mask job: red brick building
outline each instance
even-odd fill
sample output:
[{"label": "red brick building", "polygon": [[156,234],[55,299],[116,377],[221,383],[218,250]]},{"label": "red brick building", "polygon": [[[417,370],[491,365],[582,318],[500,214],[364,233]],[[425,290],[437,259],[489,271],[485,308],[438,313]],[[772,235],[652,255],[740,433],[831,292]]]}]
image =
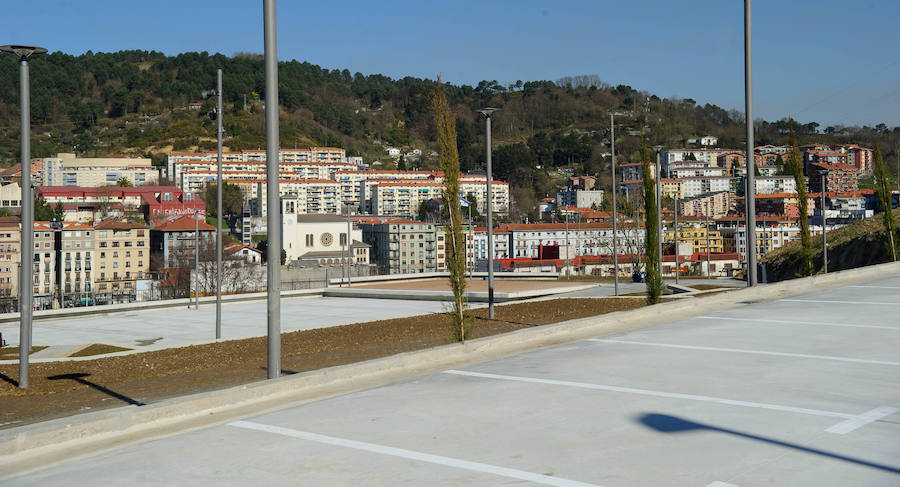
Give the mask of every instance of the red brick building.
[{"label": "red brick building", "polygon": [[[811,163],[808,167],[809,187],[809,193],[816,192],[820,194],[823,190],[828,193],[835,192],[850,192],[858,190],[857,169],[853,166],[845,164]],[[825,175],[825,188],[822,188],[822,176]]]}]

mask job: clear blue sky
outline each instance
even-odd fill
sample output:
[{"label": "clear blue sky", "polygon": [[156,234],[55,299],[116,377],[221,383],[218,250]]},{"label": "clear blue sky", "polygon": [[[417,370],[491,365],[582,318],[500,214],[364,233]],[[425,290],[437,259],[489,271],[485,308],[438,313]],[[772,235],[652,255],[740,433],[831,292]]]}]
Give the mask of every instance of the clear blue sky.
[{"label": "clear blue sky", "polygon": [[[743,111],[743,2],[739,0],[495,1],[345,1],[315,2],[284,0],[278,2],[279,59],[293,59],[354,72],[434,78],[438,73],[450,82],[475,84],[483,78],[508,83],[518,80],[557,79],[567,75],[596,74],[610,84],[624,84],[665,97],[675,96]],[[787,116],[823,124],[900,124],[900,0],[759,0],[754,3],[754,116],[771,120]],[[170,54],[188,51],[220,52],[229,55],[240,51],[263,52],[262,1],[241,0],[32,0],[3,5],[3,43],[30,43],[73,54],[130,49],[155,50]]]}]

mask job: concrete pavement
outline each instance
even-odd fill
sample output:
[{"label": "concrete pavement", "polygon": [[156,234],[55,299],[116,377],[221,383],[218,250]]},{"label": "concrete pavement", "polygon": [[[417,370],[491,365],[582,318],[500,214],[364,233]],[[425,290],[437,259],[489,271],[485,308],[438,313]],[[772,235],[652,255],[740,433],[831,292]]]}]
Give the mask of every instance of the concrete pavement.
[{"label": "concrete pavement", "polygon": [[900,482],[900,322],[900,276],[716,312],[655,327],[552,347],[247,418],[222,425],[126,446],[1,481],[5,485],[178,485],[215,483],[219,485],[496,485],[622,486],[641,485],[753,486],[896,485]]}]

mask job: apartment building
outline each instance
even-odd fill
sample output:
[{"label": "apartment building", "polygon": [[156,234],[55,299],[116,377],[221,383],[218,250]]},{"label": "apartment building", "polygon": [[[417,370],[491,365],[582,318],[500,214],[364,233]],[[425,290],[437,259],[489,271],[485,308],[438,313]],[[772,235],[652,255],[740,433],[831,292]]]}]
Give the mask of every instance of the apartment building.
[{"label": "apartment building", "polygon": [[360,223],[364,241],[371,246],[371,258],[383,272],[391,274],[402,274],[432,272],[445,270],[445,236],[443,232],[438,232],[435,224],[409,220],[398,219],[375,223]]},{"label": "apartment building", "polygon": [[15,217],[0,217],[0,311],[5,312],[11,311],[12,307],[11,299],[18,297],[18,283],[20,255],[21,233],[19,219]]},{"label": "apartment building", "polygon": [[157,222],[150,230],[150,251],[154,255],[150,267],[151,271],[159,271],[170,268],[187,267],[193,267],[197,246],[194,241],[198,240],[201,251],[205,248],[215,248],[215,227],[203,221],[197,222],[193,216],[180,216]]},{"label": "apartment building", "polygon": [[689,198],[684,199],[679,201],[679,209],[681,214],[685,216],[695,216],[713,218],[718,218],[724,216],[733,208],[734,202],[734,193],[727,191],[721,191],[712,193],[705,193]]},{"label": "apartment building", "polygon": [[129,302],[135,299],[136,281],[148,278],[150,267],[150,233],[149,226],[123,220],[109,219],[97,223],[94,227],[95,239],[96,268],[94,272],[95,278],[95,290],[99,302]]},{"label": "apartment building", "polygon": [[727,176],[705,177],[689,177],[681,179],[684,183],[683,192],[683,197],[688,198],[694,197],[706,193],[712,193],[724,191],[732,191],[733,178]]},{"label": "apartment building", "polygon": [[[754,180],[757,194],[793,193],[797,192],[796,182],[793,176],[757,176]],[[742,181],[740,186],[744,187],[745,183]]]},{"label": "apartment building", "polygon": [[598,208],[602,205],[604,190],[589,190],[568,189],[556,192],[556,201],[557,207]]},{"label": "apartment building", "polygon": [[36,309],[49,309],[53,307],[57,278],[57,264],[55,231],[50,222],[34,222],[33,284],[34,305]]},{"label": "apartment building", "polygon": [[[699,253],[706,254],[708,244],[710,253],[721,253],[725,252],[725,241],[722,232],[711,228],[707,232],[707,228],[703,223],[695,222],[687,222],[683,227],[681,224],[678,232],[680,245],[686,243],[691,244],[692,253]],[[672,242],[674,238],[674,230],[666,230],[664,233],[664,242]]]},{"label": "apartment building", "polygon": [[[347,163],[345,150],[340,148],[315,147],[306,149],[279,149],[279,165],[281,173],[300,173],[303,177],[327,179],[334,171],[355,169],[357,165]],[[217,167],[217,152],[192,153],[182,152],[173,152],[166,157],[166,175],[174,181],[179,181],[182,171],[215,171]],[[222,157],[223,171],[246,172],[264,172],[267,159],[266,150],[249,150],[237,152],[224,152]]]},{"label": "apartment building", "polygon": [[[499,227],[499,231],[509,235],[508,251],[510,258],[540,258],[540,246],[566,246],[566,241],[574,256],[593,256],[612,254],[612,223],[575,223],[569,222],[567,232],[565,223],[504,224]],[[644,229],[638,224],[621,224],[617,231],[617,246],[619,253],[638,253],[643,246],[644,236]]]},{"label": "apartment building", "polygon": [[11,182],[0,186],[0,208],[16,209],[21,207],[21,188],[17,182]]},{"label": "apartment building", "polygon": [[[809,164],[807,174],[809,178],[809,192],[822,192],[823,190],[827,192],[854,192],[858,190],[858,184],[857,171],[855,167],[844,164],[830,163],[821,163],[815,162]],[[825,188],[822,187],[822,179],[823,175],[825,179]]]},{"label": "apartment building", "polygon": [[62,205],[64,210],[64,221],[89,223],[115,216],[140,215],[148,221],[171,216],[199,214],[205,215],[205,203],[198,194],[184,191],[174,186],[151,186],[129,187],[109,186],[99,187],[61,186],[46,186],[38,188],[39,195],[51,206]]},{"label": "apartment building", "polygon": [[[641,163],[625,163],[617,166],[617,171],[621,180],[640,180],[643,178],[642,165]],[[656,178],[656,168],[655,162],[650,162],[650,173],[652,178]]]},{"label": "apartment building", "polygon": [[95,242],[95,231],[90,225],[66,222],[55,228],[55,244],[59,288],[56,290],[60,294],[53,306],[69,307],[90,304],[94,276],[93,269]]},{"label": "apartment building", "polygon": [[56,157],[42,158],[42,185],[49,186],[74,186],[97,187],[115,185],[120,179],[125,178],[136,186],[148,184],[153,185],[158,183],[159,177],[159,170],[153,166],[150,159],[142,158],[113,157],[109,158],[80,158],[70,153],[59,153]]}]

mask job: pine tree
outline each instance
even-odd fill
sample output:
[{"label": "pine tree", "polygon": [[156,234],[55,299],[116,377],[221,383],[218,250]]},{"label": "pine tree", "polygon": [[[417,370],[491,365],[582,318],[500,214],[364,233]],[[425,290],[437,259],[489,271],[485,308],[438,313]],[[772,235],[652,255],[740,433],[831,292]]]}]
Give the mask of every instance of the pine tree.
[{"label": "pine tree", "polygon": [[466,277],[465,236],[462,226],[459,188],[460,170],[457,144],[455,116],[447,101],[440,78],[438,78],[436,90],[431,94],[440,151],[439,161],[441,169],[444,173],[444,186],[442,198],[449,211],[449,221],[446,232],[446,257],[451,287],[454,297],[454,308],[452,316],[458,340],[465,341],[468,329],[469,318],[467,312],[468,306],[465,299]]},{"label": "pine tree", "polygon": [[650,164],[650,158],[642,134],[641,141],[641,160],[643,180],[645,215],[645,256],[647,300],[649,304],[655,304],[660,302],[663,289],[662,277],[659,271],[659,265],[661,257],[659,253],[659,217],[656,204],[655,181],[651,175]]},{"label": "pine tree", "polygon": [[896,230],[896,224],[893,216],[892,205],[892,196],[888,182],[888,176],[877,141],[874,146],[874,162],[875,176],[877,180],[876,189],[878,198],[883,211],[884,224],[886,233],[886,237],[885,244],[888,250],[887,254],[893,261],[897,261],[897,250],[894,234]]},{"label": "pine tree", "polygon": [[814,274],[811,237],[808,221],[808,207],[807,184],[804,175],[801,155],[797,141],[791,128],[792,150],[789,165],[792,174],[794,178],[798,193],[801,243],[802,248],[801,253],[802,257],[801,274],[804,276],[810,276]]}]

